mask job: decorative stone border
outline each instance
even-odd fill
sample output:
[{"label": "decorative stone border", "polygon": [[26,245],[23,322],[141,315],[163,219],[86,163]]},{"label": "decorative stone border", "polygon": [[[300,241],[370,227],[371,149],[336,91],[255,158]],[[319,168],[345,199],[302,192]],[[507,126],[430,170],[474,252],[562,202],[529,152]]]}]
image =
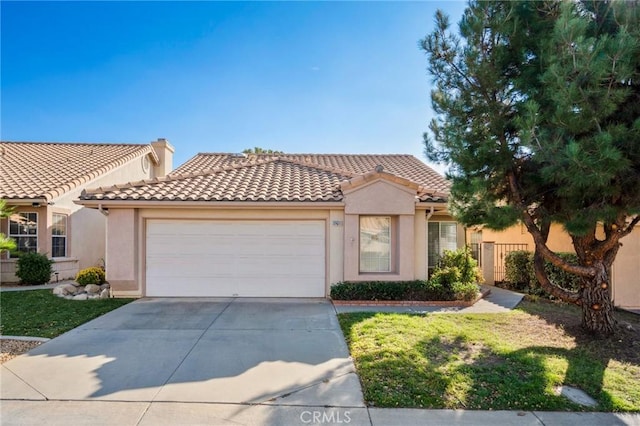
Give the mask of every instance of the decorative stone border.
[{"label": "decorative stone border", "polygon": [[83,286],[74,281],[70,283],[64,283],[56,286],[53,290],[53,295],[70,300],[81,300],[102,299],[110,298],[110,285],[107,283],[101,285],[89,284]]},{"label": "decorative stone border", "polygon": [[333,305],[370,306],[414,306],[437,307],[468,307],[474,305],[476,302],[490,294],[491,290],[489,288],[483,287],[475,300],[471,301],[390,301],[368,300],[332,300]]}]

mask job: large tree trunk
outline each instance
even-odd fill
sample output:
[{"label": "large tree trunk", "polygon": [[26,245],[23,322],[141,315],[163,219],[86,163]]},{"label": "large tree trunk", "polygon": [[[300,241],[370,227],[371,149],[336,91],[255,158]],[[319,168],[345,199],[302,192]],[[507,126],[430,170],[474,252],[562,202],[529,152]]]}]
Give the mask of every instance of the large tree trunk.
[{"label": "large tree trunk", "polygon": [[582,288],[580,293],[581,297],[582,315],[582,326],[588,331],[597,335],[608,335],[613,333],[616,325],[616,321],[613,314],[614,308],[611,298],[610,284],[609,275],[604,264],[597,265],[598,273],[592,278],[583,278]]}]

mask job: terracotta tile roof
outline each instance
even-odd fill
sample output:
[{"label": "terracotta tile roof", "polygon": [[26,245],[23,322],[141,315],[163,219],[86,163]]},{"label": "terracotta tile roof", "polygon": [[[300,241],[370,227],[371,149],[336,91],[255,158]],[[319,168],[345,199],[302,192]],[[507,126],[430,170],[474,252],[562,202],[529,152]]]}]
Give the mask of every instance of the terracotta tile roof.
[{"label": "terracotta tile roof", "polygon": [[0,199],[44,199],[51,200],[99,176],[136,158],[148,154],[156,164],[158,159],[150,144],[110,144],[64,143],[16,142],[1,141],[0,146]]},{"label": "terracotta tile roof", "polygon": [[315,167],[284,159],[270,158],[249,163],[244,162],[192,173],[173,174],[168,177],[85,191],[80,199],[89,200],[144,200],[167,201],[342,201],[342,194],[339,188],[340,182],[349,179],[352,175],[319,167]]},{"label": "terracotta tile roof", "polygon": [[449,186],[445,179],[413,156],[407,155],[321,155],[315,154],[253,155],[245,156],[230,154],[199,154],[172,172],[168,177],[85,191],[80,198],[84,200],[141,200],[164,201],[343,201],[342,186],[346,181],[367,178],[376,173],[376,167],[381,165],[385,177],[409,183],[415,188],[420,201],[446,202]]},{"label": "terracotta tile roof", "polygon": [[313,165],[358,175],[364,174],[373,170],[379,165],[383,166],[384,171],[411,181],[430,191],[448,194],[450,185],[442,176],[412,155],[394,154],[386,154],[382,155],[368,154],[250,154],[245,157],[233,154],[223,153],[199,153],[171,173],[174,175],[199,172],[217,168],[276,158],[292,160],[299,163]]}]

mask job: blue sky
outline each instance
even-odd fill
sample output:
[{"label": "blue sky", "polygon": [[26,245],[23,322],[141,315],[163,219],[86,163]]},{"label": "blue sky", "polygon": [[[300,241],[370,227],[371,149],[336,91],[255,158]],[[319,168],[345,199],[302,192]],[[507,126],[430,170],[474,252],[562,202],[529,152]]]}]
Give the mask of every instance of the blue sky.
[{"label": "blue sky", "polygon": [[433,29],[435,9],[442,8],[457,23],[465,6],[460,2],[172,2],[1,2],[1,136],[2,140],[145,143],[164,136],[176,147],[174,162],[176,166],[199,152],[237,152],[254,145],[288,152],[345,153],[411,153],[424,161],[422,136],[431,117],[429,94],[431,83],[424,54],[418,47],[418,41]]}]

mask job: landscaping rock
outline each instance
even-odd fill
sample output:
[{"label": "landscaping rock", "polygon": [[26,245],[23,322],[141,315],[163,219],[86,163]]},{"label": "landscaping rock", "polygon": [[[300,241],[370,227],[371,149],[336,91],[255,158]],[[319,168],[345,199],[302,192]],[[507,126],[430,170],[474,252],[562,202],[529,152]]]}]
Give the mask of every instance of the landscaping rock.
[{"label": "landscaping rock", "polygon": [[108,289],[110,289],[110,285],[109,283],[105,283],[100,286],[101,290]]},{"label": "landscaping rock", "polygon": [[597,406],[597,402],[582,390],[569,386],[563,385],[565,386],[559,386],[555,388],[556,394],[564,396],[573,402],[584,406],[593,407]]},{"label": "landscaping rock", "polygon": [[85,286],[85,291],[89,294],[96,294],[100,293],[101,289],[102,288],[98,285],[93,284],[89,284]]},{"label": "landscaping rock", "polygon": [[88,299],[88,295],[85,293],[81,294],[74,295],[72,299],[75,300],[86,300]]},{"label": "landscaping rock", "polygon": [[97,294],[88,294],[87,297],[89,299],[98,299],[100,296]]},{"label": "landscaping rock", "polygon": [[85,293],[85,287],[83,286],[78,286],[80,287],[76,287],[74,295],[75,294],[80,294]]},{"label": "landscaping rock", "polygon": [[53,290],[53,294],[60,296],[72,295],[76,293],[77,290],[75,286],[71,284],[63,284],[56,286]]},{"label": "landscaping rock", "polygon": [[104,288],[100,293],[99,297],[102,299],[108,299],[110,295],[109,292],[110,294],[109,288]]}]

